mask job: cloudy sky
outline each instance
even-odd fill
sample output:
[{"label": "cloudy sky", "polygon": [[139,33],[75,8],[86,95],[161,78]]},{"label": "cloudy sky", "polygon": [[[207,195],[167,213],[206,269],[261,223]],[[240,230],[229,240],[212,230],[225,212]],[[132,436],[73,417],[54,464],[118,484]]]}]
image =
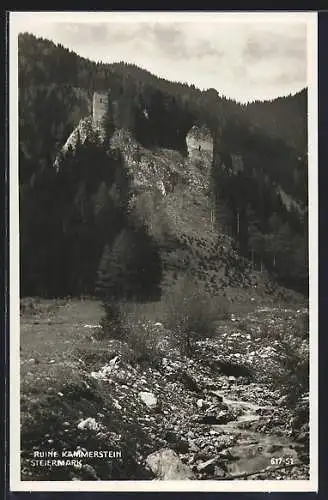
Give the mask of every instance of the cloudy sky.
[{"label": "cloudy sky", "polygon": [[215,87],[219,93],[243,102],[256,99],[269,99],[298,91],[307,85],[307,14],[284,13],[248,14],[195,13],[191,14],[167,13],[148,14],[136,13],[31,13],[15,13],[11,20],[13,27],[19,32],[27,31],[62,44],[80,55],[96,61],[110,62],[123,61],[134,63],[157,75],[171,80],[191,83],[202,89]]}]

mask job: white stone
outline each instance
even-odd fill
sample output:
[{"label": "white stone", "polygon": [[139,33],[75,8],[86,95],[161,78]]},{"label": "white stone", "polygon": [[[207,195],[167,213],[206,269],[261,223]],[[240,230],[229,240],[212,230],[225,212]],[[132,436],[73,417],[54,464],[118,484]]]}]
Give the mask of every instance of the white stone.
[{"label": "white stone", "polygon": [[151,409],[155,409],[157,406],[158,401],[157,400],[156,396],[152,393],[151,392],[141,391],[138,395],[145,405]]},{"label": "white stone", "polygon": [[96,431],[100,430],[101,426],[97,423],[95,419],[91,417],[81,421],[78,425],[78,429],[83,430],[87,429],[90,430]]}]

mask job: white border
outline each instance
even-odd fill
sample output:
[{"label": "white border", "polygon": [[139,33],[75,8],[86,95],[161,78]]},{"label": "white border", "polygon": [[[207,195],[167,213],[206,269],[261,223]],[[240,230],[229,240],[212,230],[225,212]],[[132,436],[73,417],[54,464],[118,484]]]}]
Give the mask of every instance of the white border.
[{"label": "white border", "polygon": [[[10,491],[89,491],[114,491],[199,491],[236,492],[312,492],[318,490],[318,157],[317,153],[318,127],[317,34],[317,12],[255,12],[232,13],[202,12],[124,12],[9,12],[9,92],[10,182],[10,225],[9,232],[10,254],[10,417]],[[306,22],[308,32],[307,41],[308,53],[308,134],[309,174],[309,255],[310,277],[310,439],[310,479],[297,481],[254,480],[246,481],[72,481],[20,481],[20,338],[19,281],[19,219],[18,184],[18,32],[22,30],[22,23],[26,14],[36,19],[40,15],[43,22],[79,22],[83,23],[98,22],[177,21],[187,22],[192,21],[231,22],[272,22],[289,23],[293,21]]]}]

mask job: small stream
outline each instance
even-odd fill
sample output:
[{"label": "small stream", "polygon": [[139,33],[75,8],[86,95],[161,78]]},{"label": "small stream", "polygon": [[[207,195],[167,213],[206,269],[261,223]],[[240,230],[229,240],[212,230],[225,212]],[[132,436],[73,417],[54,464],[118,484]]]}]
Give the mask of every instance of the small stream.
[{"label": "small stream", "polygon": [[[287,438],[258,432],[251,429],[252,424],[269,417],[258,414],[258,410],[267,410],[269,415],[273,406],[262,406],[242,401],[226,399],[222,393],[218,392],[216,394],[223,397],[223,403],[229,406],[242,409],[243,413],[235,420],[225,424],[213,425],[213,429],[221,433],[228,434],[232,436],[236,436],[236,443],[228,449],[227,472],[232,475],[253,473],[264,469],[268,467],[274,467],[285,464],[300,463],[296,449],[296,443]],[[249,429],[247,424],[250,424]]]}]

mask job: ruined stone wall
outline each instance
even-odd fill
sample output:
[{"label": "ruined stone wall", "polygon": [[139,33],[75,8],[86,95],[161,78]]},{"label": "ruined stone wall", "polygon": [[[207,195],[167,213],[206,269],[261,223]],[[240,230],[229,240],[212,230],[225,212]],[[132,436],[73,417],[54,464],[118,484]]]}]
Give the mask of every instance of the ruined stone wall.
[{"label": "ruined stone wall", "polygon": [[206,153],[212,157],[213,155],[213,150],[214,144],[212,135],[210,131],[205,127],[201,127],[193,126],[189,132],[186,137],[186,141],[188,150],[188,155],[190,158],[198,156],[198,153]]},{"label": "ruined stone wall", "polygon": [[106,92],[94,92],[93,97],[93,104],[92,109],[93,123],[95,127],[100,128],[101,128],[102,124],[102,120],[107,111],[108,105],[108,93]]}]

